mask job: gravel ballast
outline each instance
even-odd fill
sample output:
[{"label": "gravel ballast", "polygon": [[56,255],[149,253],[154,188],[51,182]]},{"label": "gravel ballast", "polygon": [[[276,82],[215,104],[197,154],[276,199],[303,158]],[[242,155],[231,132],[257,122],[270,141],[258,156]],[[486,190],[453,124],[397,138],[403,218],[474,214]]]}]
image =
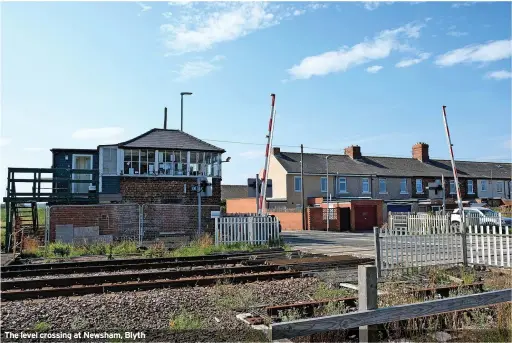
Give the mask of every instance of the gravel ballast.
[{"label": "gravel ballast", "polygon": [[[319,282],[315,277],[256,282],[244,284],[231,284],[208,287],[201,287],[170,289],[160,289],[145,291],[90,295],[79,297],[66,297],[9,302],[3,303],[1,307],[2,319],[2,331],[32,330],[40,323],[48,324],[50,332],[62,331],[67,332],[83,331],[108,332],[143,331],[146,335],[146,340],[165,341],[209,341],[258,340],[263,339],[261,333],[251,328],[236,318],[236,314],[247,312],[261,312],[261,307],[310,300],[309,294],[313,294]],[[196,318],[200,318],[201,328],[189,331],[178,331],[171,328],[170,323],[179,313],[193,314]]]}]

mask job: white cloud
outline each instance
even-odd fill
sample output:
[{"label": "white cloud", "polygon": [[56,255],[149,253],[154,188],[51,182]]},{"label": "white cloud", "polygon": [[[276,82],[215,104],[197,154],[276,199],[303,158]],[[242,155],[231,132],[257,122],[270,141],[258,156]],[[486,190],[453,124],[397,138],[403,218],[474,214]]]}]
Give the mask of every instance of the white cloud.
[{"label": "white cloud", "polygon": [[395,64],[395,67],[399,68],[403,68],[412,66],[413,65],[418,64],[427,59],[431,56],[430,55],[429,53],[423,53],[419,54],[418,58],[410,59],[405,59]]},{"label": "white cloud", "polygon": [[491,62],[510,58],[512,55],[512,40],[500,40],[498,41],[491,41],[483,44],[475,45],[470,45],[450,51],[437,57],[435,63],[440,66],[451,66],[462,63],[487,62]]},{"label": "white cloud", "polygon": [[5,137],[0,137],[0,147],[4,147],[10,144],[11,142],[11,138]]},{"label": "white cloud", "polygon": [[375,10],[382,5],[390,5],[394,3],[392,2],[388,2],[380,1],[382,2],[372,1],[364,1],[364,8],[367,10],[371,11]]},{"label": "white cloud", "polygon": [[382,69],[383,69],[383,66],[378,65],[374,65],[376,66],[373,66],[366,68],[366,71],[369,73],[376,73]]},{"label": "white cloud", "polygon": [[140,2],[136,2],[136,3],[140,8],[141,10],[138,15],[139,16],[144,12],[150,11],[152,8],[152,7],[148,5],[144,5],[146,4]]},{"label": "white cloud", "polygon": [[72,135],[72,139],[83,140],[93,140],[98,141],[102,144],[113,143],[118,143],[121,137],[124,132],[124,129],[119,127],[105,127],[103,128],[84,128],[76,130]]},{"label": "white cloud", "polygon": [[222,61],[225,57],[221,55],[217,55],[209,61],[198,60],[194,61],[190,61],[185,63],[180,66],[180,70],[174,71],[179,75],[174,81],[186,81],[192,79],[201,77],[206,75],[214,71],[221,69],[221,67],[218,62]]},{"label": "white cloud", "polygon": [[173,15],[172,12],[163,12],[162,15],[167,19],[171,19]]},{"label": "white cloud", "polygon": [[512,72],[510,71],[502,70],[498,70],[500,71],[496,71],[490,72],[486,74],[486,78],[491,79],[498,80],[511,79],[512,77]]},{"label": "white cloud", "polygon": [[173,13],[173,21],[160,26],[160,30],[164,38],[164,43],[169,55],[177,55],[192,52],[205,51],[220,43],[236,40],[253,32],[279,24],[282,20],[303,14],[309,9],[314,9],[306,5],[295,6],[266,2],[204,2],[202,3],[191,3],[187,6],[176,7],[177,13]]},{"label": "white cloud", "polygon": [[455,37],[459,37],[468,35],[468,32],[453,31],[449,31],[448,33],[447,31],[447,35]]},{"label": "white cloud", "polygon": [[337,72],[343,72],[352,67],[376,60],[383,59],[389,56],[393,50],[404,51],[411,50],[406,41],[407,38],[418,38],[423,25],[410,23],[396,29],[383,31],[378,34],[371,40],[366,39],[362,42],[350,47],[345,46],[339,50],[326,52],[321,54],[304,58],[298,65],[295,65],[287,71],[293,79],[308,79],[313,76],[321,76]]},{"label": "white cloud", "polygon": [[459,2],[452,4],[451,8],[457,8],[473,6],[476,3],[474,2]]},{"label": "white cloud", "polygon": [[263,157],[265,154],[263,150],[252,150],[250,151],[241,152],[239,155],[240,156],[249,159],[253,159]]}]

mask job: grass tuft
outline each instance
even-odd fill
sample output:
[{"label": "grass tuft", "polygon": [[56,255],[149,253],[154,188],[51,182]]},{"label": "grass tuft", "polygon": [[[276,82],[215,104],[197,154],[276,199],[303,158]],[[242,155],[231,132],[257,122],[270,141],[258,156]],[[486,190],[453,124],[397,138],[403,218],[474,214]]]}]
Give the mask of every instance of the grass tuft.
[{"label": "grass tuft", "polygon": [[171,318],[169,322],[169,328],[176,331],[189,330],[195,330],[203,328],[204,324],[201,318],[191,313],[187,313],[183,311],[175,315]]},{"label": "grass tuft", "polygon": [[42,321],[44,322],[39,322],[34,325],[34,330],[37,332],[44,332],[49,331],[50,327],[51,327],[49,323]]}]

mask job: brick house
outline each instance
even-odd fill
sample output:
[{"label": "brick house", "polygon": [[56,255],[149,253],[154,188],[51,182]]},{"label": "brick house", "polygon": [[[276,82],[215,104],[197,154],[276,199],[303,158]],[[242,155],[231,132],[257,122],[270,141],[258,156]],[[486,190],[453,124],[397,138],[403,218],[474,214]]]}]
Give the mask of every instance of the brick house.
[{"label": "brick house", "polygon": [[[115,144],[98,146],[97,149],[51,149],[53,156],[52,168],[75,169],[99,169],[99,187],[98,191],[100,203],[152,203],[193,205],[197,204],[197,193],[191,189],[197,184],[198,177],[206,179],[209,185],[203,201],[205,205],[219,205],[221,201],[222,154],[226,151],[179,130],[161,129],[155,128],[129,140]],[[72,188],[72,193],[86,193],[91,191],[92,183],[75,183]],[[66,188],[65,181],[55,181],[53,187],[56,193]],[[86,174],[73,175],[74,179],[92,178]]]},{"label": "brick house", "polygon": [[[52,189],[55,194],[69,192],[78,197],[85,194],[98,193],[97,202],[84,205],[76,204],[70,205],[59,203],[50,207],[50,240],[76,241],[76,233],[92,230],[97,239],[115,240],[126,239],[141,239],[143,243],[158,239],[167,239],[174,242],[177,237],[191,237],[197,232],[199,224],[204,232],[213,232],[214,224],[211,213],[220,209],[221,199],[222,157],[225,150],[210,144],[182,131],[154,128],[134,138],[117,144],[101,145],[94,149],[51,149],[53,156],[52,168],[58,171]],[[98,180],[92,180],[92,173],[80,173],[80,171],[98,170]],[[198,207],[198,185],[201,190],[201,208]],[[81,182],[69,182],[69,171],[73,179]],[[58,177],[61,172],[67,175],[68,179]],[[144,230],[140,230],[142,223]]]},{"label": "brick house", "polygon": [[[328,196],[332,206],[342,209],[341,214],[350,208],[350,217],[342,220],[347,224],[339,224],[345,228],[350,220],[350,229],[369,228],[386,220],[388,212],[435,211],[440,209],[443,195],[442,190],[435,190],[444,175],[447,208],[456,208],[456,193],[450,160],[439,160],[429,158],[429,145],[421,142],[413,145],[411,158],[371,156],[363,155],[359,146],[350,146],[345,149],[345,154],[305,154],[303,163],[304,177],[301,179],[301,153],[281,151],[279,147],[273,148],[270,159],[269,179],[273,181],[273,196],[269,202],[276,200],[288,208],[300,208],[303,202],[310,206],[325,207]],[[511,199],[512,179],[512,163],[503,163],[456,161],[462,198],[465,204],[474,201],[493,204]],[[302,201],[302,189],[305,193]],[[327,164],[329,173],[327,178]]]}]

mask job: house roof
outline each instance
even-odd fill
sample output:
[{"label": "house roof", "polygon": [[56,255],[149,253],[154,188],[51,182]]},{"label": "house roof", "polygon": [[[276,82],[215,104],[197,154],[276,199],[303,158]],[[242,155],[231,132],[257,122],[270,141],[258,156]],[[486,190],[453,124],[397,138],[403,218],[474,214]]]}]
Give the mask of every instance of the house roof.
[{"label": "house roof", "polygon": [[98,151],[95,149],[91,149],[73,148],[53,148],[49,150],[52,152],[74,152],[91,153],[95,153]]},{"label": "house roof", "polygon": [[[451,162],[448,160],[430,160],[424,163],[418,160],[411,158],[381,157],[364,156],[358,160],[353,160],[347,155],[304,154],[304,173],[309,174],[326,174],[326,156],[328,156],[329,172],[334,174],[357,175],[394,176],[413,177],[419,176],[424,177],[439,177],[443,175],[448,178],[452,176]],[[512,163],[477,162],[461,161],[456,161],[456,166],[460,177],[512,179]],[[300,173],[300,153],[281,152],[275,155],[275,157],[288,173]]]},{"label": "house roof", "polygon": [[208,143],[180,130],[154,128],[130,140],[116,144],[120,147],[125,148],[136,148],[159,149],[195,150],[207,151],[223,153],[225,150]]},{"label": "house roof", "polygon": [[248,186],[246,185],[221,185],[221,199],[223,200],[227,199],[246,198],[248,197]]}]

